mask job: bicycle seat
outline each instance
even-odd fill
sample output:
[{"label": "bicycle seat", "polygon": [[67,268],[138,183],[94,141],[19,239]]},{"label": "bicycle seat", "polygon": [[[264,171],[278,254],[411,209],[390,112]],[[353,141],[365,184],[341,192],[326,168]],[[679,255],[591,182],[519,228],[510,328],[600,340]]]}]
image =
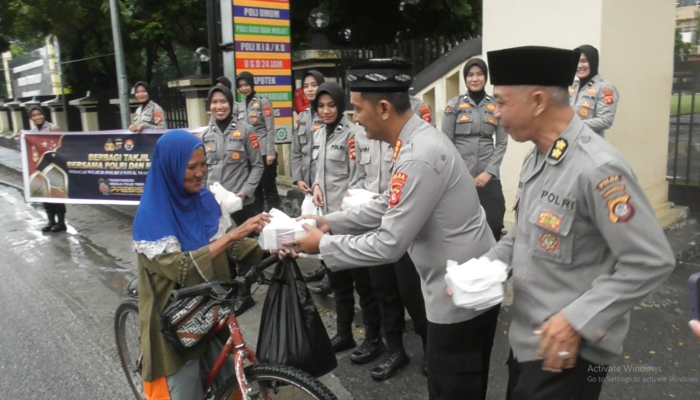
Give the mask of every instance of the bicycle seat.
[{"label": "bicycle seat", "polygon": [[138,285],[138,278],[133,278],[128,284],[126,288],[126,291],[129,296],[133,298],[138,298],[138,289],[137,291]]}]

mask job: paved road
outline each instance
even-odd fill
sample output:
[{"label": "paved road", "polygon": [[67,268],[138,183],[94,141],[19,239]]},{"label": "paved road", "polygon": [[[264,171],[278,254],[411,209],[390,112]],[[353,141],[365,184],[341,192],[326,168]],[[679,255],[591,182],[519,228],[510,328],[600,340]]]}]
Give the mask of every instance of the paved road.
[{"label": "paved road", "polygon": [[[0,399],[130,399],[130,393],[117,361],[112,330],[113,312],[121,299],[124,285],[132,275],[134,260],[130,238],[131,222],[128,216],[108,209],[85,206],[68,206],[69,233],[45,236],[38,231],[44,223],[42,211],[25,204],[17,191],[0,186],[0,248],[7,249],[0,254],[0,299],[3,305],[3,317],[0,323]],[[682,261],[669,281],[633,310],[631,331],[622,356],[613,366],[621,371],[609,375],[612,381],[604,386],[602,399],[696,399],[700,386],[700,341],[692,336],[687,326],[688,315],[687,278],[693,272],[700,270],[700,259]],[[406,340],[413,362],[390,381],[379,383],[369,380],[368,372],[372,365],[354,367],[347,359],[348,351],[340,355],[339,368],[322,380],[342,399],[426,399],[425,378],[419,373],[422,357],[419,341],[413,334],[406,334]],[[507,375],[504,363],[508,350],[506,334],[511,316],[506,307],[501,314],[492,359],[489,399],[504,399]],[[254,295],[260,304],[240,318],[245,337],[254,347],[265,291],[264,287]],[[330,332],[334,332],[333,313],[319,302],[322,316]],[[18,174],[0,167],[0,180],[19,182]],[[356,338],[362,338],[359,329]]]}]

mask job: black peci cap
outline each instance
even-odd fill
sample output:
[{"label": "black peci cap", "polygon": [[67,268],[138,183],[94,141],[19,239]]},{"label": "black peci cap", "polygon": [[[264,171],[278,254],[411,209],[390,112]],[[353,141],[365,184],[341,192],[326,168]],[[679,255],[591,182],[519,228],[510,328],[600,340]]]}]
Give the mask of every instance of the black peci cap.
[{"label": "black peci cap", "polygon": [[412,64],[398,59],[372,59],[367,61],[358,63],[349,67],[346,72],[346,78],[350,91],[359,92],[391,93],[392,92],[408,92],[412,84],[413,79],[412,72]]},{"label": "black peci cap", "polygon": [[573,50],[535,46],[526,46],[488,52],[487,54],[491,83],[496,86],[501,85],[509,86],[516,85],[524,85],[568,87],[573,83],[580,56],[579,52]]}]

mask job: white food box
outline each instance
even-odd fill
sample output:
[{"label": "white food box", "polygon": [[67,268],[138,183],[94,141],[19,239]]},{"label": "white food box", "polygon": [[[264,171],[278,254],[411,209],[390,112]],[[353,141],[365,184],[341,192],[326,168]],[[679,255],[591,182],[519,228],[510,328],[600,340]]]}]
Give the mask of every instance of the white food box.
[{"label": "white food box", "polygon": [[312,219],[308,219],[297,221],[281,211],[273,208],[269,213],[272,218],[270,223],[266,224],[259,236],[259,241],[260,247],[264,250],[277,250],[287,248],[281,243],[298,239],[308,234],[303,227],[304,223],[316,228],[316,221]]}]

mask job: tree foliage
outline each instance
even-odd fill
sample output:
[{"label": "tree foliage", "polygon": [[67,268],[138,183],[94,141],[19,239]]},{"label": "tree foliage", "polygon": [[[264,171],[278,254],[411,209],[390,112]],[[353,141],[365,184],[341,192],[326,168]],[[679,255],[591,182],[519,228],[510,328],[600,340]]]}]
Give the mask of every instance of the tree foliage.
[{"label": "tree foliage", "polygon": [[[12,51],[15,55],[44,45],[45,37],[50,34],[56,35],[61,45],[62,61],[71,61],[63,67],[66,83],[74,93],[116,89],[117,83],[109,4],[108,0],[0,0],[0,51]],[[481,24],[481,0],[322,0],[290,0],[292,43],[294,49],[305,48],[313,32],[307,20],[311,10],[319,6],[329,14],[331,21],[325,32],[330,41],[340,46],[355,47],[387,43],[399,40],[451,34],[479,33]],[[208,47],[207,35],[206,0],[119,0],[122,34],[129,82],[140,80],[158,83],[193,73],[196,65],[191,53],[199,46]]]},{"label": "tree foliage", "polygon": [[479,34],[481,29],[481,0],[420,0],[415,4],[401,0],[342,0],[292,0],[292,31],[295,48],[300,48],[307,44],[313,30],[308,22],[309,13],[318,6],[329,15],[331,22],[324,32],[331,42],[337,45],[349,47],[360,47],[390,43],[396,40],[414,39],[440,35],[462,34],[466,33]]}]

